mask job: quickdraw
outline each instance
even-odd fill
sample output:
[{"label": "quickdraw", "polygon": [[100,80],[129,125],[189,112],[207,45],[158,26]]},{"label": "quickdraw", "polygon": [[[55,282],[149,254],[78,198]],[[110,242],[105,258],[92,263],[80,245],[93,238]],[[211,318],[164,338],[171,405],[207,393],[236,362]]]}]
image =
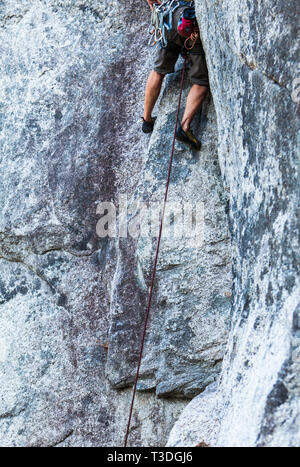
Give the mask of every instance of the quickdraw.
[{"label": "quickdraw", "polygon": [[[157,47],[159,45],[163,48],[167,47],[168,40],[167,36],[169,31],[173,28],[173,16],[175,11],[181,6],[186,7],[180,20],[180,26],[182,29],[182,21],[186,22],[187,21],[192,24],[195,18],[194,1],[174,0],[166,0],[159,4],[154,4],[153,7],[149,32],[151,36],[149,40],[149,46]],[[191,27],[191,34],[188,36],[180,30],[180,34],[186,37],[185,46],[186,50],[192,50],[199,36],[199,32]],[[192,46],[187,45],[189,40],[192,42]]]},{"label": "quickdraw", "polygon": [[160,44],[162,48],[166,48],[168,40],[167,39],[167,32],[171,30],[173,26],[173,15],[174,13],[180,5],[180,0],[167,0],[159,4],[154,4],[152,12],[151,22],[149,32],[151,35],[149,42],[149,46],[156,46]]}]

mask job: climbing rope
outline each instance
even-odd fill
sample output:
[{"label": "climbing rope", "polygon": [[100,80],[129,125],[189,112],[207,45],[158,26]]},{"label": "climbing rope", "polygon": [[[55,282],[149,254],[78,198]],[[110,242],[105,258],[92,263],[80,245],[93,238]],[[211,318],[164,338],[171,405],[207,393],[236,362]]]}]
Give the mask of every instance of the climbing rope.
[{"label": "climbing rope", "polygon": [[174,154],[176,133],[179,117],[185,73],[186,64],[187,60],[187,56],[185,54],[184,59],[184,63],[182,73],[180,89],[177,112],[174,134],[170,159],[168,175],[167,179],[166,186],[164,201],[162,212],[158,239],[156,249],[155,259],[153,269],[151,282],[148,299],[145,318],[140,351],[137,369],[133,391],[127,428],[126,434],[124,442],[124,446],[126,449],[127,445],[128,439],[131,423],[134,405],[137,387],[137,383],[139,378],[140,370],[143,354],[146,333],[149,317],[156,272],[161,239],[165,212],[168,194],[169,186],[171,175],[172,166]]}]

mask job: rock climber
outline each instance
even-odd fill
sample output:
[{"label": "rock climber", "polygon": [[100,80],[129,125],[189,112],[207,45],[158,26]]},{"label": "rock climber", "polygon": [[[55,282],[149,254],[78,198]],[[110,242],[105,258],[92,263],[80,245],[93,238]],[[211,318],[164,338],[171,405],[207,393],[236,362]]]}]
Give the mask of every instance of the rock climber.
[{"label": "rock climber", "polygon": [[[144,109],[142,128],[144,133],[152,133],[155,122],[155,117],[152,117],[152,112],[159,96],[164,78],[168,74],[174,72],[175,65],[184,46],[185,38],[180,35],[177,28],[178,22],[183,11],[184,7],[180,5],[177,10],[173,13],[172,29],[168,33],[168,41],[166,49],[158,46],[153,70],[151,72],[146,85]],[[195,45],[189,53],[190,68],[188,73],[192,86],[188,95],[185,109],[183,117],[176,132],[176,139],[197,150],[201,149],[201,143],[193,134],[190,128],[191,123],[195,115],[201,108],[209,89],[208,73],[205,59],[205,55],[199,35]],[[162,2],[158,0],[147,0],[151,11],[155,3],[161,4]],[[193,4],[193,2],[179,2],[181,4]]]}]

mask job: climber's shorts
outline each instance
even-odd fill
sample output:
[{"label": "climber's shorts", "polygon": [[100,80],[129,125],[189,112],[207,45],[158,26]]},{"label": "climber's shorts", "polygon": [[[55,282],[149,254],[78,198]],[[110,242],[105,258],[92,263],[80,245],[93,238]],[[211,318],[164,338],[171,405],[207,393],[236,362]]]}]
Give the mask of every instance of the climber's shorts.
[{"label": "climber's shorts", "polygon": [[[196,43],[194,49],[188,54],[189,58],[189,63],[188,76],[192,83],[204,86],[209,86],[208,72],[204,52],[201,43]],[[156,58],[154,64],[154,70],[158,73],[164,75],[174,72],[175,66],[181,52],[181,46],[174,42],[169,41],[167,47],[165,48],[158,47]]]},{"label": "climber's shorts", "polygon": [[[177,27],[179,20],[184,9],[184,7],[180,7],[175,12],[173,16],[173,28],[165,34],[167,34],[168,44],[166,48],[157,47],[157,53],[154,65],[154,70],[163,75],[175,72],[174,71],[176,63],[183,47],[186,39],[179,35]],[[189,53],[189,66],[188,75],[192,83],[205,86],[209,86],[208,72],[206,64],[205,55],[200,38],[198,38],[193,49]]]}]

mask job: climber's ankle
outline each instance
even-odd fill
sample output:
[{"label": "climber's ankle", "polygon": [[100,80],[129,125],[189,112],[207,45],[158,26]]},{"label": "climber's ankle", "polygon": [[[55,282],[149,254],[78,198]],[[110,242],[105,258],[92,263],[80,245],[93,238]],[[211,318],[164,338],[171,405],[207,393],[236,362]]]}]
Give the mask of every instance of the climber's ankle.
[{"label": "climber's ankle", "polygon": [[185,121],[184,121],[182,122],[181,123],[181,127],[184,132],[186,132],[190,129],[190,125],[189,122]]}]

